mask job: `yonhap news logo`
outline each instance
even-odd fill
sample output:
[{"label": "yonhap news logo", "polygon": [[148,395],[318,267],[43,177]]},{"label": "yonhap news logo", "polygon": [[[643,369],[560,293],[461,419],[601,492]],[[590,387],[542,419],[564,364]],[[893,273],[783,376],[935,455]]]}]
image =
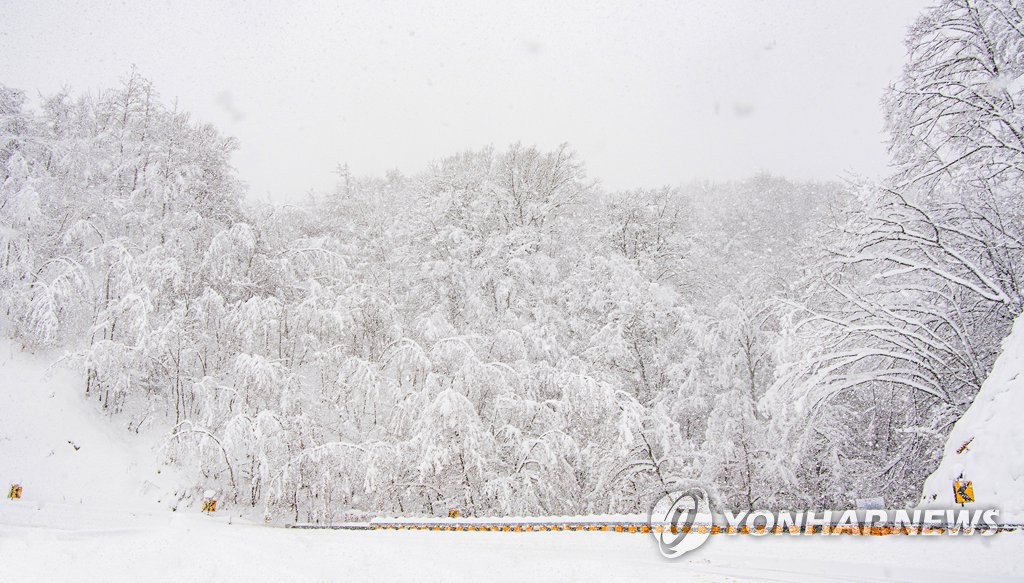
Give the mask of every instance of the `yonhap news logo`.
[{"label": "yonhap news logo", "polygon": [[650,531],[657,540],[659,551],[665,558],[674,559],[698,548],[706,542],[710,535],[712,519],[709,495],[704,488],[695,486],[683,491],[670,492],[660,498],[652,507],[649,513],[648,520]]},{"label": "yonhap news logo", "polygon": [[888,510],[879,508],[856,510],[793,511],[787,510],[772,512],[760,510],[732,512],[728,509],[716,516],[713,512],[708,491],[701,487],[695,486],[681,491],[668,492],[654,503],[648,515],[648,526],[657,543],[660,554],[668,559],[675,559],[702,546],[712,534],[763,536],[770,534],[811,535],[871,534],[918,535],[962,535],[977,534],[988,536],[1008,527],[999,523],[999,509],[978,509],[956,508],[951,509],[925,508]]}]

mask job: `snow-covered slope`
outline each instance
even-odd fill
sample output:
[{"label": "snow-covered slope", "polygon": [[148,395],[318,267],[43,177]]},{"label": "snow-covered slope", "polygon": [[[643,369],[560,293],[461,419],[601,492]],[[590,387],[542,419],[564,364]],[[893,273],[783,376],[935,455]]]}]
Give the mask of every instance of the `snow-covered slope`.
[{"label": "snow-covered slope", "polygon": [[16,503],[23,509],[59,505],[140,510],[157,510],[175,505],[176,473],[160,465],[160,457],[155,450],[159,443],[157,432],[137,434],[127,431],[123,418],[103,416],[83,395],[84,385],[79,374],[75,374],[61,359],[59,353],[29,354],[5,337],[0,343],[0,482],[5,499],[11,484],[21,483],[24,497]]},{"label": "snow-covered slope", "polygon": [[922,506],[954,508],[953,482],[960,478],[972,481],[976,502],[965,504],[969,508],[997,508],[1001,510],[1000,520],[1004,522],[1024,522],[1024,315],[1017,318],[1010,334],[1004,341],[1002,352],[971,406],[955,425],[946,443],[942,461],[936,471],[926,480],[922,495]]}]

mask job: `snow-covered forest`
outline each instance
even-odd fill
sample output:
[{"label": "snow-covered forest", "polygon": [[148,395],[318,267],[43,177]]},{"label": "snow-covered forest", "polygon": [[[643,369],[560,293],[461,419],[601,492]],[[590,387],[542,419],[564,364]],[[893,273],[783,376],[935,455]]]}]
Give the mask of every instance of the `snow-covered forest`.
[{"label": "snow-covered forest", "polygon": [[301,204],[255,203],[230,165],[235,141],[169,105],[143,75],[132,69],[114,89],[83,94],[70,90],[38,99],[0,84],[0,284],[5,332],[29,349],[66,348],[80,369],[82,392],[131,431],[151,426],[167,431],[163,457],[194,475],[194,496],[209,488],[225,493],[225,504],[255,509],[272,520],[333,521],[366,514],[443,515],[452,507],[470,515],[641,513],[664,492],[692,483],[711,484],[724,506],[735,509],[847,507],[857,498],[883,496],[892,507],[916,502],[924,479],[938,464],[949,429],[973,400],[1024,301],[1024,10],[1016,0],[944,0],[920,18],[907,35],[908,62],[882,101],[893,167],[888,179],[811,184],[763,174],[743,181],[612,192],[587,176],[585,165],[569,145],[547,150],[520,144],[456,153],[412,175],[355,176],[342,164],[334,192],[312,194]]}]

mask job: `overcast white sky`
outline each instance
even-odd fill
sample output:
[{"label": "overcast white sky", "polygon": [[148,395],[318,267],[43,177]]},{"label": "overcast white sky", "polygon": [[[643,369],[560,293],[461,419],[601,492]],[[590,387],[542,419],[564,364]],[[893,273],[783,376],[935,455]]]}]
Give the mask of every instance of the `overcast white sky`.
[{"label": "overcast white sky", "polygon": [[577,148],[592,174],[612,188],[743,177],[762,170],[798,178],[833,178],[850,172],[875,176],[886,169],[878,98],[904,62],[903,33],[927,2],[923,0],[795,1],[552,2],[267,2],[66,2],[0,0],[0,82],[34,92],[51,93],[65,84],[78,91],[113,86],[134,62],[165,97],[242,141],[235,165],[255,196],[285,200],[332,186],[334,166],[346,161],[357,174],[380,173],[391,167],[414,172],[435,158],[468,148],[519,141],[549,147],[566,140]]}]

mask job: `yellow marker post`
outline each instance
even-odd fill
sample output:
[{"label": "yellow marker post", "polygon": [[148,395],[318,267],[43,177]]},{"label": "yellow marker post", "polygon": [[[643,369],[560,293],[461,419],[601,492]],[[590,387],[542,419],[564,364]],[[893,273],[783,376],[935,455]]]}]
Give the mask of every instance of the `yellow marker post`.
[{"label": "yellow marker post", "polygon": [[208,499],[203,501],[202,512],[207,513],[212,513],[216,512],[217,506],[217,501],[214,499]]},{"label": "yellow marker post", "polygon": [[448,515],[449,518],[456,519],[460,517],[460,513],[459,510],[455,509],[450,509]]},{"label": "yellow marker post", "polygon": [[21,498],[23,489],[20,484],[12,484],[9,491],[8,498],[12,500],[17,500]]},{"label": "yellow marker post", "polygon": [[961,504],[970,503],[975,502],[975,496],[973,490],[973,483],[970,481],[961,481],[959,480],[954,482],[953,486],[955,502]]}]

